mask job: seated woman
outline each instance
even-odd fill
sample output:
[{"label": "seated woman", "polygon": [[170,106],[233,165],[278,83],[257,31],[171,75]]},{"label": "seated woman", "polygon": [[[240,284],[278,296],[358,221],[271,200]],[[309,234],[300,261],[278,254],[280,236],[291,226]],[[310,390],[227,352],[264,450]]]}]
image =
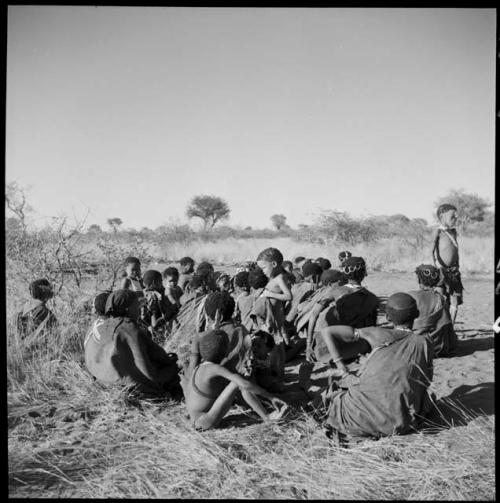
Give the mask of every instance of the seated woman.
[{"label": "seated woman", "polygon": [[313,309],[308,327],[308,340],[310,344],[307,356],[309,360],[328,361],[328,354],[318,330],[327,326],[346,325],[356,328],[376,326],[379,301],[378,297],[361,285],[362,280],[366,277],[366,267],[364,259],[360,257],[350,257],[344,261],[344,265],[342,271],[347,278],[347,283],[332,290],[331,297],[318,303],[318,307]]},{"label": "seated woman", "polygon": [[106,317],[101,317],[85,341],[85,360],[87,368],[92,375],[101,382],[108,383],[120,382],[131,386],[139,392],[155,394],[177,398],[180,394],[177,358],[175,354],[168,354],[157,344],[152,340],[146,328],[138,324],[138,319],[140,315],[140,303],[137,293],[130,290],[117,290],[108,295],[104,312]]},{"label": "seated woman", "polygon": [[[230,371],[220,364],[227,354],[229,347],[229,339],[225,331],[219,330],[213,330],[203,334],[199,339],[199,349],[202,362],[193,368],[191,372],[181,378],[181,385],[183,389],[188,413],[194,427],[201,430],[216,427],[231,407],[236,396],[238,389],[247,404],[265,421],[280,419],[286,410],[286,403],[257,385]],[[271,414],[267,412],[257,395],[270,399],[275,409]]]},{"label": "seated woman", "polygon": [[[418,426],[429,410],[431,404],[427,391],[433,376],[433,350],[431,341],[426,337],[419,336],[412,331],[413,322],[418,315],[416,301],[407,293],[396,293],[388,299],[386,309],[387,319],[394,324],[394,328],[369,327],[356,330],[348,326],[327,327],[322,332],[334,363],[348,379],[339,389],[333,391],[327,399],[329,403],[327,424],[337,432],[345,435],[378,437],[387,435],[408,433]],[[349,375],[344,363],[345,357],[339,345],[339,340],[349,345],[361,340],[370,352],[357,376]]]},{"label": "seated woman", "polygon": [[422,264],[416,268],[415,272],[417,276],[420,289],[407,292],[416,300],[419,313],[419,317],[415,319],[413,327],[414,332],[420,335],[428,335],[433,343],[435,357],[440,356],[446,356],[453,352],[457,344],[457,338],[450,315],[449,306],[445,296],[436,288],[440,280],[440,270],[432,265]]}]

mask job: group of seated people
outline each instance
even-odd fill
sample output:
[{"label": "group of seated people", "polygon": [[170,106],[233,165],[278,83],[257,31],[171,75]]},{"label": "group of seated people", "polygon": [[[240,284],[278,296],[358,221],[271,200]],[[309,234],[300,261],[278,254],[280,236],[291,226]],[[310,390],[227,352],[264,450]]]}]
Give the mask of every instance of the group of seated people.
[{"label": "group of seated people", "polygon": [[[85,360],[88,371],[98,380],[105,383],[124,382],[145,395],[184,399],[190,421],[195,428],[203,430],[217,426],[236,400],[245,403],[264,421],[282,419],[289,409],[286,399],[285,364],[292,359],[300,362],[300,382],[310,402],[323,411],[323,418],[329,430],[341,435],[380,436],[408,432],[420,424],[429,407],[428,387],[432,379],[433,357],[451,355],[457,343],[446,294],[438,286],[440,276],[437,267],[423,264],[416,268],[419,289],[391,294],[384,306],[378,297],[362,285],[367,273],[364,259],[342,251],[336,269],[327,258],[285,260],[277,248],[266,248],[253,261],[242,264],[233,277],[205,262],[197,264],[187,256],[179,261],[179,269],[169,266],[162,272],[151,269],[142,274],[140,260],[129,256],[124,263],[124,276],[119,289],[98,293],[93,302],[95,317],[84,341]],[[22,336],[58,325],[46,303],[53,293],[47,280],[37,280],[30,288],[33,301],[18,316],[18,332]],[[331,366],[329,385],[319,397],[310,392],[310,378],[316,361]],[[190,352],[184,362],[163,348],[173,335],[181,330]],[[356,373],[349,370],[350,363],[361,359],[363,363]]]}]

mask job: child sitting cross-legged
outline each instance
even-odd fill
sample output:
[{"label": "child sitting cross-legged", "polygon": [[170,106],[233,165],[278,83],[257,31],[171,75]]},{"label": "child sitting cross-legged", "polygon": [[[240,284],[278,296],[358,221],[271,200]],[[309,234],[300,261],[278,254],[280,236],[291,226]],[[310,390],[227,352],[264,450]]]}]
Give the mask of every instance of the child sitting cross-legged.
[{"label": "child sitting cross-legged", "polygon": [[[187,411],[194,427],[201,430],[206,430],[217,426],[231,407],[236,396],[238,389],[247,404],[265,421],[281,419],[287,408],[286,403],[257,385],[230,371],[221,364],[228,352],[229,338],[223,330],[213,330],[203,334],[199,340],[199,349],[202,362],[189,373],[181,378],[181,385],[184,392]],[[275,409],[269,414],[257,395],[268,398]]]}]

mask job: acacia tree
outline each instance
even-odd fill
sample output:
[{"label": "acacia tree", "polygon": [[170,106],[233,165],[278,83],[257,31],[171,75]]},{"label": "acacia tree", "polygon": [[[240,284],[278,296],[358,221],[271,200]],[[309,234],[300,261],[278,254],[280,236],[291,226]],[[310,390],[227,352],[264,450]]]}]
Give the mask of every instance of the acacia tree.
[{"label": "acacia tree", "polygon": [[107,219],[107,222],[113,230],[113,231],[116,235],[119,226],[123,223],[121,219],[116,217],[112,218]]},{"label": "acacia tree", "polygon": [[455,189],[449,191],[447,195],[438,199],[435,203],[436,208],[440,205],[446,203],[452,204],[457,207],[457,226],[464,232],[476,224],[483,221],[489,212],[488,209],[491,205],[490,202],[476,194],[467,193],[464,189]]},{"label": "acacia tree", "polygon": [[275,214],[270,217],[270,218],[273,225],[278,231],[282,228],[286,226],[286,221],[287,219],[285,215],[281,214]]},{"label": "acacia tree", "polygon": [[229,207],[226,201],[219,197],[211,195],[199,195],[192,198],[187,207],[186,212],[186,216],[190,219],[195,217],[200,218],[203,222],[203,230],[211,230],[218,221],[225,220],[229,217],[230,211]]}]

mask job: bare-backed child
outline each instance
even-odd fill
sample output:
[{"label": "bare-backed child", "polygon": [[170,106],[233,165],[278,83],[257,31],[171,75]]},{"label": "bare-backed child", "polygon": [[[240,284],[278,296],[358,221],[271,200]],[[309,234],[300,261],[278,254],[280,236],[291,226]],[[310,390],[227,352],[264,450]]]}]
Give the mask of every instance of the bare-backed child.
[{"label": "bare-backed child", "polygon": [[289,341],[284,329],[285,317],[285,303],[292,300],[292,293],[287,283],[284,278],[282,269],[283,255],[277,248],[268,248],[259,253],[257,260],[257,264],[262,270],[269,280],[261,296],[270,300],[270,304],[272,317],[272,322],[267,331],[273,335],[276,345],[273,351],[272,359],[276,360],[276,364],[279,369],[281,375],[284,375],[285,351],[284,344],[288,344]]},{"label": "bare-backed child", "polygon": [[138,292],[142,292],[144,289],[144,285],[143,281],[141,277],[141,265],[140,261],[137,257],[129,256],[124,261],[124,269],[123,278],[120,287],[120,289],[130,290]]},{"label": "bare-backed child", "polygon": [[[242,312],[241,307],[245,305],[245,300],[250,297],[249,273],[248,271],[240,271],[234,276],[233,280],[234,288],[233,297],[235,300],[235,309],[234,318],[238,323],[244,324],[242,318]],[[250,319],[246,320],[247,324],[252,321]],[[248,309],[248,317],[250,313],[250,309]],[[250,326],[245,328],[250,329]]]},{"label": "bare-backed child", "polygon": [[[227,334],[222,330],[212,330],[200,336],[199,347],[201,362],[188,374],[181,377],[181,383],[184,393],[187,410],[193,425],[196,429],[205,430],[218,426],[222,419],[232,406],[238,390],[247,404],[265,421],[276,420],[281,418],[286,410],[286,403],[257,385],[224,367],[221,363],[225,358],[228,351],[229,341]],[[274,410],[269,413],[259,399],[259,395],[270,400]]]},{"label": "bare-backed child", "polygon": [[442,289],[444,294],[448,297],[450,304],[450,313],[453,324],[455,323],[459,305],[463,304],[463,286],[459,269],[459,251],[457,239],[457,232],[455,227],[457,220],[457,209],[454,205],[448,204],[441,204],[437,210],[437,216],[440,223],[434,234],[433,239],[432,257],[435,265],[439,266],[441,273],[441,281],[439,285]]}]

